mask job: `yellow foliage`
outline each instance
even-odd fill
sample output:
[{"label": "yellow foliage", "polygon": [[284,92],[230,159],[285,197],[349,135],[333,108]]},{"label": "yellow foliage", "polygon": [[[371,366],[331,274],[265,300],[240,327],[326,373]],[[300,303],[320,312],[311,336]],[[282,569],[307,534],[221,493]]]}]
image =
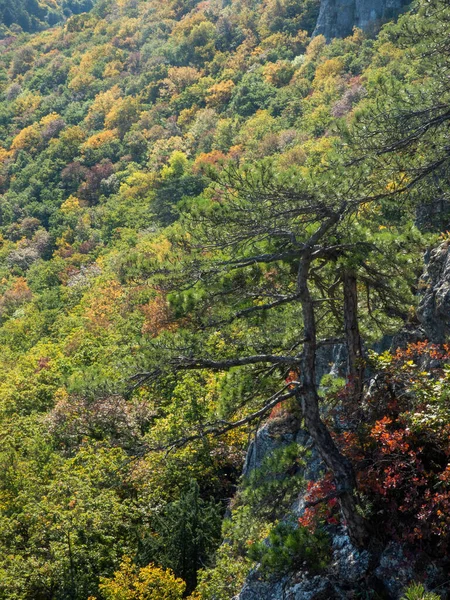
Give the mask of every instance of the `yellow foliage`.
[{"label": "yellow foliage", "polygon": [[235,86],[234,82],[231,80],[226,80],[218,83],[209,88],[208,92],[208,96],[206,100],[208,107],[214,107],[223,105],[228,102]]},{"label": "yellow foliage", "polygon": [[162,179],[167,179],[171,177],[180,177],[184,174],[188,167],[188,159],[185,153],[176,149],[171,155],[169,159],[168,164],[163,167],[160,174]]},{"label": "yellow foliage", "polygon": [[138,19],[134,18],[122,18],[120,22],[120,28],[117,35],[119,38],[124,39],[134,35],[139,31],[140,23]]},{"label": "yellow foliage", "polygon": [[338,75],[342,72],[344,66],[341,60],[337,58],[333,58],[327,60],[323,63],[318,66],[316,70],[315,79],[315,83],[320,82],[330,77],[334,77]]},{"label": "yellow foliage", "polygon": [[313,60],[317,58],[326,44],[326,38],[322,35],[318,35],[312,39],[306,50],[306,54],[309,59]]},{"label": "yellow foliage", "polygon": [[[18,406],[31,410],[42,410],[42,405],[53,400],[55,391],[60,388],[60,368],[64,360],[63,354],[54,344],[41,341],[26,352],[22,353],[18,359],[9,365],[3,364],[2,376],[0,380],[0,396],[3,409],[10,410],[13,406],[17,412]],[[30,298],[31,293],[27,291],[26,285],[22,283],[26,301]],[[24,302],[19,300],[20,304]]]},{"label": "yellow foliage", "polygon": [[82,149],[83,151],[89,149],[97,149],[106,144],[116,139],[117,139],[117,132],[110,130],[105,130],[92,136],[83,144]]},{"label": "yellow foliage", "polygon": [[160,237],[149,239],[145,239],[140,242],[137,247],[139,253],[153,259],[157,262],[162,263],[169,259],[172,249],[172,244],[165,236],[158,236]]},{"label": "yellow foliage", "polygon": [[177,40],[190,37],[193,32],[201,25],[206,23],[210,23],[203,14],[199,12],[192,14],[192,13],[180,21],[175,23],[172,32],[173,37]]},{"label": "yellow foliage", "polygon": [[297,145],[292,148],[288,149],[287,151],[280,155],[279,162],[280,166],[284,168],[288,168],[292,166],[296,166],[303,165],[306,161],[307,155],[303,147],[299,145]]},{"label": "yellow foliage", "polygon": [[132,200],[145,197],[152,193],[154,189],[156,180],[156,173],[149,173],[141,171],[135,171],[120,185],[120,194],[123,198]]},{"label": "yellow foliage", "polygon": [[114,578],[102,578],[101,583],[99,587],[103,595],[106,600],[182,600],[184,591],[186,586],[183,580],[176,578],[171,570],[165,570],[153,564],[140,569],[134,565],[129,557],[124,557],[119,570],[114,573]]},{"label": "yellow foliage", "polygon": [[174,151],[179,150],[185,152],[186,150],[186,142],[181,136],[173,136],[167,139],[160,139],[155,142],[149,158],[149,165],[153,168],[160,168],[167,162]]},{"label": "yellow foliage", "polygon": [[299,31],[296,36],[292,36],[281,32],[275,33],[267,37],[260,43],[263,50],[272,49],[278,50],[281,47],[285,47],[291,50],[295,54],[297,55],[303,52],[306,46],[308,38],[308,35],[306,31]]},{"label": "yellow foliage", "polygon": [[56,390],[54,394],[55,404],[66,402],[68,401],[70,397],[68,392],[67,392],[66,388],[61,387]]},{"label": "yellow foliage", "polygon": [[193,107],[182,109],[177,120],[177,124],[181,127],[188,126],[193,122],[196,115],[198,111],[198,106],[194,105]]},{"label": "yellow foliage", "polygon": [[23,117],[25,115],[34,113],[38,109],[42,102],[42,95],[33,93],[29,93],[25,95],[22,95],[15,101],[14,106],[14,111],[15,115]]},{"label": "yellow foliage", "polygon": [[178,94],[188,87],[196,83],[201,78],[202,74],[200,71],[192,67],[171,67],[168,71],[168,76],[164,81],[168,94]]},{"label": "yellow foliage", "polygon": [[119,283],[113,280],[99,288],[95,289],[94,294],[85,312],[85,316],[87,321],[87,328],[92,331],[99,330],[104,330],[111,326],[115,321],[119,312],[120,305],[120,301],[123,295],[123,291]]},{"label": "yellow foliage", "polygon": [[255,115],[248,119],[241,128],[240,137],[241,140],[248,143],[248,145],[254,145],[254,142],[261,140],[268,134],[276,132],[278,128],[277,120],[270,114],[268,110],[258,110]]},{"label": "yellow foliage", "polygon": [[95,78],[88,73],[79,72],[74,74],[74,76],[71,80],[68,85],[69,89],[70,89],[76,92],[82,92],[88,90],[91,85],[95,82]]},{"label": "yellow foliage", "polygon": [[60,141],[66,146],[79,146],[85,141],[86,137],[85,132],[78,126],[74,126],[66,129],[61,132],[60,137]]},{"label": "yellow foliage", "polygon": [[37,149],[38,145],[42,141],[41,134],[44,129],[54,121],[61,119],[60,115],[56,113],[52,113],[42,118],[39,122],[22,129],[18,135],[12,140],[11,149],[14,152],[24,149],[29,150],[33,150]]},{"label": "yellow foliage", "polygon": [[393,43],[394,42],[389,41],[379,46],[377,50],[376,62],[378,63],[385,64],[391,61],[400,59],[404,52],[404,51]]},{"label": "yellow foliage", "polygon": [[0,165],[6,162],[11,156],[11,152],[0,146]]},{"label": "yellow foliage", "polygon": [[63,214],[69,214],[78,212],[81,209],[80,204],[78,198],[74,197],[75,196],[71,196],[61,205],[60,210]]},{"label": "yellow foliage", "polygon": [[118,99],[111,108],[105,118],[105,127],[109,129],[113,128],[117,128],[121,134],[127,131],[131,126],[138,119],[140,111],[140,104],[139,99],[132,97]]},{"label": "yellow foliage", "polygon": [[116,60],[109,63],[107,63],[103,72],[103,77],[106,78],[118,77],[123,70],[123,63],[120,61]]},{"label": "yellow foliage", "polygon": [[12,152],[17,152],[21,150],[31,150],[36,149],[40,141],[41,137],[38,125],[34,124],[27,127],[21,130],[19,134],[14,138],[11,147]]},{"label": "yellow foliage", "polygon": [[119,86],[115,85],[107,91],[99,93],[95,98],[92,104],[89,109],[86,119],[87,124],[89,125],[92,123],[93,117],[96,113],[100,113],[104,118],[110,111],[113,107],[116,102],[121,96],[121,92]]},{"label": "yellow foliage", "polygon": [[47,115],[41,119],[39,123],[41,127],[45,127],[49,125],[53,122],[62,118],[61,117],[60,115],[56,113],[49,113],[51,114]]},{"label": "yellow foliage", "polygon": [[391,193],[398,192],[402,190],[408,182],[409,180],[408,176],[403,172],[399,172],[394,179],[388,182],[386,186],[386,190]]}]

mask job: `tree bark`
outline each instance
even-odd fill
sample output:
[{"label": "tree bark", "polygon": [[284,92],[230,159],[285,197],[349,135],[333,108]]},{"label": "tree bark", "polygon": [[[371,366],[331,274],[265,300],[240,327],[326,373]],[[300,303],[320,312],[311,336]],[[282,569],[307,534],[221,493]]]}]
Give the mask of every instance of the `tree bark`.
[{"label": "tree bark", "polygon": [[364,358],[362,340],[360,334],[358,322],[358,306],[357,279],[354,273],[348,271],[344,271],[343,276],[344,304],[344,323],[348,361],[348,373],[349,381],[353,394],[358,398],[362,396],[364,377]]},{"label": "tree bark", "polygon": [[300,263],[297,281],[297,290],[302,306],[305,340],[302,358],[301,390],[299,396],[306,427],[327,467],[332,471],[335,479],[341,510],[352,542],[358,547],[364,547],[368,536],[365,522],[357,510],[357,503],[354,496],[356,482],[352,466],[349,460],[342,455],[334,442],[328,429],[321,419],[319,408],[319,399],[316,383],[316,360],[317,338],[315,315],[313,302],[308,285],[309,272],[311,263],[311,257],[304,257]]}]

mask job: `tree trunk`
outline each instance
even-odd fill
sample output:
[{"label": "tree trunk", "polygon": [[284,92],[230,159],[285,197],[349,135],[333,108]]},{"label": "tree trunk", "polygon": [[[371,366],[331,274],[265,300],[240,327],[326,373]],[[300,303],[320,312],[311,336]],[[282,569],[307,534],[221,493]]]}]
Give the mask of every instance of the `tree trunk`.
[{"label": "tree trunk", "polygon": [[358,547],[363,547],[368,539],[365,522],[357,510],[357,505],[354,495],[356,483],[352,466],[348,459],[342,455],[334,442],[328,429],[320,417],[319,404],[316,382],[316,325],[314,307],[308,285],[308,280],[311,261],[310,257],[305,257],[300,263],[297,282],[297,290],[301,301],[304,323],[304,346],[302,360],[302,372],[301,377],[302,387],[299,393],[301,404],[306,426],[323,460],[334,476],[341,509],[352,542]]},{"label": "tree trunk", "polygon": [[364,362],[363,347],[358,324],[358,307],[357,280],[355,275],[351,272],[345,271],[343,275],[344,301],[344,323],[346,342],[348,357],[348,372],[349,382],[353,392],[357,397],[361,397],[363,389],[364,375]]}]

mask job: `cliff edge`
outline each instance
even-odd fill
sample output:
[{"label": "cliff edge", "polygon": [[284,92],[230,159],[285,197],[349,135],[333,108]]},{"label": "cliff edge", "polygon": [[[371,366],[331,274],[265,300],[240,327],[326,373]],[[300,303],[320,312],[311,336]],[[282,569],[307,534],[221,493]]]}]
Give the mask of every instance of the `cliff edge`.
[{"label": "cliff edge", "polygon": [[329,40],[336,37],[340,38],[351,35],[354,26],[367,32],[376,31],[383,23],[396,18],[399,14],[405,10],[408,4],[405,0],[322,0],[317,23],[313,35],[323,35]]}]

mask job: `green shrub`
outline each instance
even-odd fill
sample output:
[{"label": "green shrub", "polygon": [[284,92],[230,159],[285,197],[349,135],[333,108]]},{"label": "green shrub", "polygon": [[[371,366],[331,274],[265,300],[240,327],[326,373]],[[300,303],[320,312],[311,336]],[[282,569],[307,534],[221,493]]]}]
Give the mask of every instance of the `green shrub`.
[{"label": "green shrub", "polygon": [[307,567],[309,571],[318,572],[326,567],[330,558],[330,549],[329,536],[323,531],[318,530],[314,533],[303,527],[297,527],[293,524],[281,522],[270,533],[267,540],[254,544],[249,551],[249,557],[259,562],[263,571],[268,575],[285,573],[302,565]]},{"label": "green shrub", "polygon": [[276,449],[265,457],[260,467],[251,471],[249,475],[243,481],[241,494],[243,502],[252,507],[255,514],[272,522],[283,517],[295,501],[299,493],[306,485],[304,477],[304,472],[306,465],[306,461],[310,456],[310,452],[295,442],[287,446]]},{"label": "green shrub", "polygon": [[401,600],[440,600],[441,597],[437,594],[431,592],[427,592],[422,584],[413,584],[408,587],[405,594]]}]

